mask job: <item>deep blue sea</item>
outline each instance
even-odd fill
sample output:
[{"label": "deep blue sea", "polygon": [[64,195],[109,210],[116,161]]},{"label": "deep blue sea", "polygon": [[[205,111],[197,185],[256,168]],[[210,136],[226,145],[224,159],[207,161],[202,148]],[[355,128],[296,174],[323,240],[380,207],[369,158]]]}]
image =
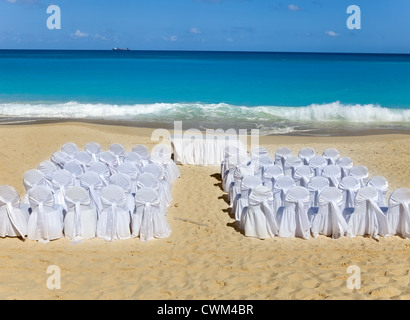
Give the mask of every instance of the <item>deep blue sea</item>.
[{"label": "deep blue sea", "polygon": [[291,53],[146,51],[110,51],[0,50],[0,121],[7,122],[46,119],[65,119],[122,121],[131,124],[170,124],[175,120],[185,121],[199,128],[259,128],[263,134],[276,133],[308,133],[313,130],[351,130],[356,131],[372,129],[393,130],[410,130],[410,55]]}]

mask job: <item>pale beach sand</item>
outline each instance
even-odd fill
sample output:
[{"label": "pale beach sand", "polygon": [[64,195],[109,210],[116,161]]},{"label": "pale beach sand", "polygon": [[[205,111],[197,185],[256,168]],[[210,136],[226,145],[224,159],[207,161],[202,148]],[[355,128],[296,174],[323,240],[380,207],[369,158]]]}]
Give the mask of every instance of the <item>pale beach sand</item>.
[{"label": "pale beach sand", "polygon": [[[166,215],[173,231],[170,238],[141,242],[138,238],[108,242],[95,238],[73,246],[65,237],[46,244],[12,238],[0,238],[0,299],[219,299],[410,299],[410,241],[396,236],[376,240],[366,237],[333,239],[322,236],[310,240],[277,238],[262,240],[246,237],[237,229],[234,219],[230,216],[226,197],[220,187],[219,167],[180,166],[181,178],[172,186],[173,204]],[[156,144],[150,140],[152,129],[68,122],[30,125],[0,125],[0,184],[12,185],[23,197],[24,191],[22,178],[25,171],[36,167],[42,160],[46,160],[66,142],[75,142],[81,149],[90,141],[99,142],[105,150],[114,142],[123,144],[129,152],[136,143],[146,144],[150,149]],[[399,187],[410,187],[410,135],[391,134],[341,137],[313,137],[269,136],[261,137],[260,144],[268,149],[271,155],[281,146],[288,146],[296,154],[303,146],[310,146],[320,153],[330,147],[337,148],[343,156],[350,156],[355,163],[368,166],[371,176],[384,175],[390,183],[390,192]],[[57,265],[61,271],[61,290],[51,290],[46,287],[49,265]],[[357,265],[361,271],[361,289],[347,289],[346,281],[350,275],[346,271],[349,265]]]}]

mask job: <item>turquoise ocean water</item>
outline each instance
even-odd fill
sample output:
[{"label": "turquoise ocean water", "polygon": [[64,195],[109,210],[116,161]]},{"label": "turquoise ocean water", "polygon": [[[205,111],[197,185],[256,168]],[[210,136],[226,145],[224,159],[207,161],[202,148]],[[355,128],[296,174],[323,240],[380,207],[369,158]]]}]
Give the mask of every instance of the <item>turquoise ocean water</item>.
[{"label": "turquoise ocean water", "polygon": [[222,52],[136,51],[84,51],[0,50],[0,123],[44,119],[62,119],[122,121],[130,124],[169,125],[175,120],[180,120],[200,128],[259,128],[263,134],[276,133],[295,133],[305,134],[310,132],[340,130],[353,132],[372,129],[379,130],[410,130],[410,55],[351,54]]}]

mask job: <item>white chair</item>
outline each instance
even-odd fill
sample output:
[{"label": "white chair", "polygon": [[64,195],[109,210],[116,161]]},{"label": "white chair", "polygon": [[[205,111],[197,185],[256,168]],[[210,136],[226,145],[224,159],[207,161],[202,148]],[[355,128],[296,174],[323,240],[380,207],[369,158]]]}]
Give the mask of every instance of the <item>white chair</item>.
[{"label": "white chair", "polygon": [[310,229],[311,225],[308,216],[309,203],[310,203],[309,191],[305,187],[296,186],[289,189],[289,190],[286,194],[284,208],[278,212],[277,217],[279,228],[278,237],[300,237],[306,239],[310,239]]},{"label": "white chair", "polygon": [[101,162],[107,165],[109,169],[111,175],[117,173],[116,167],[118,166],[117,158],[109,151],[105,151],[100,154],[100,162]]},{"label": "white chair", "polygon": [[66,162],[64,166],[64,169],[68,171],[73,176],[74,180],[74,186],[79,186],[80,184],[80,179],[83,174],[84,174],[83,167],[75,160],[71,160],[67,162]]},{"label": "white chair", "polygon": [[254,167],[254,171],[255,173],[259,171],[259,162],[260,158],[265,157],[269,157],[269,155],[265,147],[256,147],[252,149],[250,155],[250,162],[253,167]]},{"label": "white chair", "polygon": [[278,232],[278,226],[275,215],[272,210],[272,208],[269,204],[269,201],[273,201],[273,195],[271,190],[265,186],[258,186],[253,188],[249,196],[249,200],[248,207],[245,208],[241,219],[241,228],[244,232],[245,236],[251,237],[255,237],[260,239],[264,239],[268,237],[275,237]]},{"label": "white chair", "polygon": [[285,160],[284,169],[284,173],[285,175],[293,178],[296,168],[300,167],[303,165],[303,161],[297,156],[290,156]]},{"label": "white chair", "polygon": [[291,177],[287,176],[280,176],[278,177],[277,177],[273,186],[273,199],[274,197],[273,206],[273,211],[276,215],[280,207],[284,206],[286,194],[291,188],[296,186],[295,182]]},{"label": "white chair", "polygon": [[51,182],[52,182],[52,186],[54,197],[55,204],[62,206],[62,207],[66,212],[68,208],[65,201],[65,194],[68,187],[70,187],[74,186],[74,178],[71,174],[71,173],[64,169],[60,169],[62,170],[58,170],[53,174]]},{"label": "white chair", "polygon": [[125,149],[123,145],[119,143],[114,143],[109,146],[109,152],[111,152],[115,157],[117,161],[117,166],[123,163],[124,157],[126,153]]},{"label": "white chair", "polygon": [[50,159],[55,165],[62,169],[63,167],[64,169],[64,165],[67,161],[71,160],[68,154],[62,151],[57,151],[53,153]]},{"label": "white chair", "polygon": [[339,152],[337,149],[333,148],[329,148],[325,150],[322,155],[327,161],[329,166],[330,165],[336,164],[337,160],[339,157]]},{"label": "white chair", "polygon": [[26,192],[23,200],[23,204],[29,204],[28,195],[30,190],[35,187],[38,186],[47,186],[46,178],[44,176],[38,169],[31,169],[26,171],[23,175],[23,184],[25,188]]},{"label": "white chair", "polygon": [[322,172],[322,176],[328,179],[330,187],[335,187],[337,188],[341,180],[342,173],[341,170],[340,166],[332,164],[331,164],[324,167]]},{"label": "white chair", "polygon": [[341,157],[337,159],[336,163],[341,167],[342,173],[342,178],[349,176],[350,170],[351,170],[353,166],[353,162],[351,158],[347,157]]},{"label": "white chair", "polygon": [[16,190],[12,187],[7,185],[2,185],[0,188],[0,237],[20,237],[24,240],[27,234],[27,226],[29,217],[28,212],[20,209],[20,197]]},{"label": "white chair", "polygon": [[168,238],[171,232],[171,229],[167,221],[160,208],[160,201],[158,193],[154,188],[143,187],[136,192],[135,200],[136,212],[132,217],[132,222],[131,226],[132,232],[132,236],[135,237],[139,236],[142,241],[148,241],[157,238]]},{"label": "white chair", "polygon": [[399,188],[392,192],[389,198],[387,214],[389,225],[391,235],[398,235],[406,239],[410,238],[410,189],[406,188]]},{"label": "white chair", "polygon": [[164,168],[162,166],[155,163],[150,163],[144,167],[144,173],[150,173],[154,175],[155,177],[159,182],[159,187],[158,191],[160,199],[161,202],[165,211],[166,211],[166,208],[170,206],[172,202],[171,186],[169,182],[166,177]]},{"label": "white chair", "polygon": [[65,152],[67,154],[70,159],[74,159],[75,154],[79,151],[78,147],[75,143],[69,142],[67,143],[66,143],[61,147],[61,151]]},{"label": "white chair", "polygon": [[283,176],[283,170],[281,166],[275,165],[271,165],[266,168],[266,170],[264,170],[262,180],[263,181],[263,185],[268,187],[271,191],[273,191],[273,187],[276,180],[279,176]]},{"label": "white chair", "polygon": [[57,166],[50,160],[44,160],[46,161],[42,161],[37,168],[44,176],[46,178],[46,182],[49,187],[51,187],[51,182],[52,176],[55,171],[57,171]]},{"label": "white chair", "polygon": [[292,156],[292,153],[290,149],[286,147],[282,147],[278,149],[277,149],[275,153],[275,164],[281,166],[284,171],[285,171],[285,163],[286,159]]},{"label": "white chair", "polygon": [[[235,145],[226,145],[224,149],[223,159],[221,163],[221,176],[223,180],[225,175],[228,170],[229,170],[230,158],[234,159],[238,159],[239,158],[237,157],[246,158],[247,163],[242,163],[240,164],[248,164],[249,161],[250,163],[250,159],[247,158],[247,153],[242,149]],[[218,142],[220,142],[220,139],[218,139]]]},{"label": "white chair", "polygon": [[240,221],[241,219],[244,208],[248,206],[248,203],[249,195],[252,189],[258,186],[262,186],[262,181],[259,177],[255,176],[246,176],[242,179],[241,186],[241,190],[235,205],[235,217],[236,221]]},{"label": "white chair", "polygon": [[312,220],[311,231],[312,235],[316,238],[320,234],[327,236],[330,236],[334,239],[344,236],[348,229],[346,221],[342,214],[343,200],[343,195],[341,190],[335,187],[327,187],[320,193],[318,211]]},{"label": "white chair", "polygon": [[372,237],[377,239],[380,235],[385,236],[389,235],[389,226],[387,217],[380,208],[377,203],[378,197],[378,192],[372,187],[368,186],[360,189],[356,196],[354,210],[350,216],[348,222],[348,228],[347,235],[351,237],[369,235]]},{"label": "white chair", "polygon": [[229,192],[230,187],[233,182],[233,178],[234,172],[237,166],[246,164],[250,161],[248,161],[248,157],[242,154],[234,154],[229,157],[227,162],[228,164],[228,169],[225,173],[222,179],[222,183],[223,189],[225,192]]},{"label": "white chair", "polygon": [[377,202],[380,207],[387,207],[386,199],[386,195],[388,191],[389,187],[388,181],[387,181],[385,177],[379,176],[374,176],[367,182],[367,186],[371,186],[377,190],[378,194],[378,200]]},{"label": "white chair", "polygon": [[83,187],[67,187],[65,198],[68,208],[67,212],[64,218],[64,233],[66,237],[72,240],[72,244],[81,242],[82,239],[90,239],[96,237],[97,217],[97,211],[95,207],[91,205],[91,200],[88,192]]},{"label": "white chair", "polygon": [[137,178],[140,173],[139,170],[134,163],[129,162],[125,162],[121,164],[117,167],[117,169],[118,173],[122,173],[127,175],[130,177],[132,184],[131,188],[131,192],[134,196],[135,195],[136,189],[136,182]]},{"label": "white chair", "polygon": [[178,179],[181,175],[180,171],[177,165],[176,164],[170,157],[164,156],[157,152],[153,152],[150,159],[152,163],[154,163],[159,164],[163,166],[171,184]]},{"label": "white chair", "polygon": [[367,167],[362,165],[357,165],[352,168],[349,173],[350,176],[353,176],[359,180],[361,187],[367,186],[366,185],[366,183],[369,176],[369,172]]},{"label": "white chair", "polygon": [[99,158],[102,151],[101,145],[99,143],[95,142],[89,142],[91,143],[87,143],[84,150],[90,154],[94,160],[94,162],[99,162]]},{"label": "white chair", "polygon": [[304,165],[297,167],[293,175],[293,178],[297,186],[300,186],[307,187],[310,180],[314,177],[314,173],[310,166],[308,165]]},{"label": "white chair", "polygon": [[274,163],[273,159],[268,156],[260,156],[262,157],[258,158],[257,167],[255,167],[255,169],[254,173],[262,179],[263,179],[263,175],[267,168],[274,165]]},{"label": "white chair", "polygon": [[241,192],[241,187],[242,179],[246,176],[251,176],[254,174],[254,170],[252,166],[250,165],[238,165],[240,166],[236,166],[233,177],[233,183],[230,188],[229,192],[229,196],[230,206],[233,212],[235,210],[234,206],[235,206],[239,196],[240,196]]},{"label": "white chair", "polygon": [[118,239],[126,239],[131,237],[131,232],[130,228],[131,218],[127,206],[126,194],[121,186],[114,185],[110,185],[103,188],[101,194],[101,198],[103,206],[103,210],[97,222],[97,237],[105,239],[107,241],[112,241]]},{"label": "white chair", "polygon": [[104,184],[97,172],[89,171],[82,176],[80,180],[80,186],[85,189],[88,193],[90,198],[91,207],[96,209],[97,215],[97,219],[101,213],[103,209],[101,198],[101,191],[104,186]]},{"label": "white chair", "polygon": [[133,186],[131,178],[126,174],[122,173],[116,173],[111,176],[109,181],[110,185],[116,185],[121,187],[124,191],[126,195],[126,200],[127,204],[126,205],[128,209],[130,214],[133,214],[135,210],[135,202],[134,197],[132,193],[132,186]]},{"label": "white chair", "polygon": [[338,188],[342,190],[343,194],[343,204],[344,208],[348,210],[348,211],[343,214],[350,214],[353,212],[355,200],[357,194],[361,187],[360,185],[360,181],[354,177],[352,176],[347,176],[342,179],[338,187]]},{"label": "white chair", "polygon": [[305,147],[301,149],[300,150],[298,155],[300,159],[302,159],[304,165],[308,165],[311,158],[315,156],[315,150],[309,147]]},{"label": "white chair", "polygon": [[97,162],[93,164],[92,164],[89,169],[89,172],[94,172],[98,174],[100,178],[104,185],[105,186],[107,186],[109,183],[109,179],[111,174],[108,166],[105,164],[101,162]]},{"label": "white chair", "polygon": [[150,154],[148,149],[145,145],[139,144],[138,144],[133,147],[132,152],[133,152],[139,155],[143,166],[147,165],[150,161]]},{"label": "white chair", "polygon": [[323,168],[328,165],[328,163],[326,159],[323,156],[317,155],[313,157],[312,157],[309,162],[309,166],[314,170],[315,174],[315,176],[321,176],[322,174]]},{"label": "white chair", "polygon": [[143,169],[143,164],[141,156],[134,152],[128,152],[130,153],[126,153],[124,157],[124,163],[131,163],[135,165],[140,173],[142,173]]},{"label": "white chair", "polygon": [[82,166],[83,172],[85,172],[89,171],[89,167],[96,161],[94,159],[88,152],[84,151],[80,151],[74,156],[74,160],[75,160]]},{"label": "white chair", "polygon": [[159,180],[151,173],[144,172],[137,177],[137,190],[143,187],[148,187],[156,189],[158,192],[159,188]]},{"label": "white chair", "polygon": [[37,186],[29,191],[29,201],[32,212],[29,216],[27,234],[29,240],[36,240],[43,243],[46,243],[52,240],[58,239],[63,236],[63,228],[64,224],[63,219],[64,218],[61,206],[55,206],[54,199],[51,189],[44,186]]},{"label": "white chair", "polygon": [[318,207],[318,201],[320,193],[326,188],[329,187],[329,181],[325,177],[319,176],[314,176],[309,182],[307,186],[308,191],[309,189],[310,197],[310,206],[313,207]]}]

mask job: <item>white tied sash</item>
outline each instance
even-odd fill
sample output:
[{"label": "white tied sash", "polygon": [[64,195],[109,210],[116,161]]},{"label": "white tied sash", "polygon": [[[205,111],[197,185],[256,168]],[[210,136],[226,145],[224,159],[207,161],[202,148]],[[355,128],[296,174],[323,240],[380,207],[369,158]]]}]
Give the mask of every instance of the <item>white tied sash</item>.
[{"label": "white tied sash", "polygon": [[7,202],[3,199],[0,196],[0,206],[5,204],[6,208],[7,215],[8,217],[10,222],[14,228],[17,232],[18,235],[24,240],[25,240],[25,235],[22,231],[19,225],[15,219],[16,215],[14,209],[14,207],[18,208],[19,204],[19,198],[17,197],[11,201]]},{"label": "white tied sash", "polygon": [[[389,205],[390,209],[392,209],[396,207],[399,207],[399,220],[398,218],[399,223],[398,230],[401,235],[405,238],[410,238],[410,205],[409,201],[398,199],[393,196],[393,197],[390,198]],[[391,233],[395,234],[393,233],[397,230],[391,230]]]},{"label": "white tied sash", "polygon": [[160,206],[160,202],[158,198],[152,201],[144,201],[141,199],[136,198],[136,201],[135,201],[137,208],[143,207],[143,209],[139,234],[141,241],[148,241],[154,238],[154,219],[152,209],[154,207],[159,211]]},{"label": "white tied sash", "polygon": [[82,199],[70,199],[70,198],[66,196],[66,202],[69,209],[73,208],[74,210],[74,214],[73,229],[71,237],[71,242],[74,243],[72,244],[81,242],[82,238],[82,234],[83,228],[82,221],[81,206],[90,206],[90,199],[87,194],[87,196]]},{"label": "white tied sash", "polygon": [[117,237],[117,213],[118,215],[117,209],[118,207],[122,208],[126,208],[126,197],[122,197],[116,201],[111,201],[103,197],[101,197],[102,203],[104,209],[107,213],[106,227],[105,231],[104,238],[107,241],[112,241],[116,239]]},{"label": "white tied sash", "polygon": [[49,230],[48,213],[44,211],[44,207],[48,207],[52,208],[54,204],[54,199],[51,191],[49,195],[45,200],[39,200],[34,197],[30,193],[29,198],[33,211],[36,209],[38,210],[37,215],[37,228],[36,233],[39,237],[38,242],[48,243],[50,241]]}]

